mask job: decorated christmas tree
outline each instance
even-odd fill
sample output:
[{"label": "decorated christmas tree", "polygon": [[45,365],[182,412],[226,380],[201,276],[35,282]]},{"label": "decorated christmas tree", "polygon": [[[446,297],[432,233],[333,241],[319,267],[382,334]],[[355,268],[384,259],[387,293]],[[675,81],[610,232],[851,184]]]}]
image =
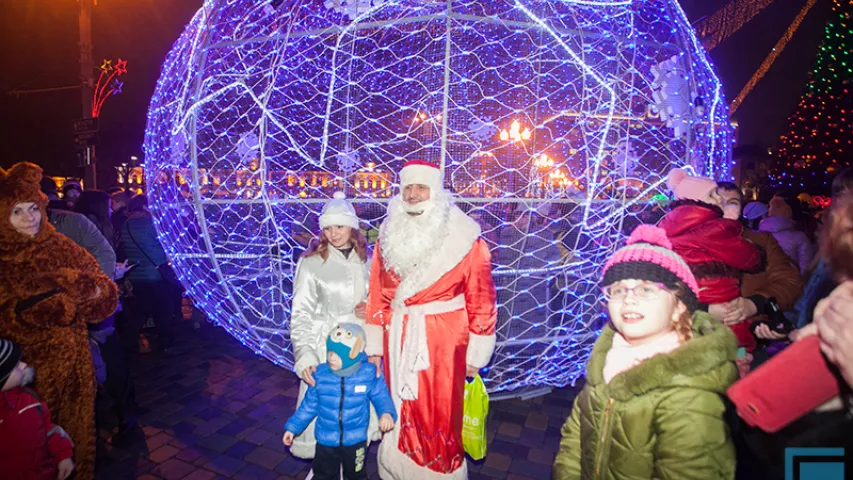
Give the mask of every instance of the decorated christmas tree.
[{"label": "decorated christmas tree", "polygon": [[771,174],[773,184],[779,188],[791,189],[796,192],[827,193],[832,180],[836,173],[853,162],[853,92],[853,54],[853,0],[833,0],[832,12],[825,28],[825,37],[819,48],[815,66],[810,73],[806,91],[800,100],[795,112],[790,116],[788,133],[782,137],[778,160]]}]

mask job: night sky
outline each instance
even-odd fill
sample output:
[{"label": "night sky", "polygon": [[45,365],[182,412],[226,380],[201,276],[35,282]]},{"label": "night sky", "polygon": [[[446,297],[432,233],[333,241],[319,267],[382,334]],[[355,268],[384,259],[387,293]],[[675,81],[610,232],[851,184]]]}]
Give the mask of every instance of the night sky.
[{"label": "night sky", "polygon": [[[77,0],[1,0],[0,5],[0,111],[4,120],[0,131],[0,167],[6,168],[19,161],[30,161],[40,164],[50,175],[81,175],[72,143],[71,120],[82,116],[79,89],[17,96],[7,95],[9,91],[78,85]],[[94,60],[100,65],[102,59],[120,57],[127,60],[129,73],[123,77],[123,94],[109,97],[102,110],[99,155],[99,187],[110,187],[116,175],[108,166],[127,161],[131,155],[141,156],[148,103],[160,73],[161,62],[193,14],[202,5],[202,0],[98,0],[93,19]],[[828,1],[819,1],[767,75],[738,110],[736,117],[740,125],[740,144],[774,145],[786,129],[787,117],[794,109],[804,89],[808,71],[812,67],[830,8]],[[806,0],[777,0],[737,33],[718,46],[711,55],[723,80],[727,100],[735,97],[790,24]],[[690,20],[696,21],[724,6],[730,0],[681,0]]]}]

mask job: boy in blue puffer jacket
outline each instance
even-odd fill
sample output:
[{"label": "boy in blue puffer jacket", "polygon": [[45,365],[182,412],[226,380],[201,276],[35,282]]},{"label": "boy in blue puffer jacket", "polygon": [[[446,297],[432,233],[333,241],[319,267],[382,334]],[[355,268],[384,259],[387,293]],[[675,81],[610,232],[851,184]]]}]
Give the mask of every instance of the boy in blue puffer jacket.
[{"label": "boy in blue puffer jacket", "polygon": [[366,337],[364,330],[358,324],[342,323],[334,328],[327,339],[327,362],[318,366],[314,374],[315,386],[308,388],[303,401],[297,410],[286,423],[283,442],[287,447],[292,444],[294,436],[299,435],[316,416],[315,434],[317,441],[315,456],[312,465],[315,480],[338,480],[342,466],[344,478],[348,480],[368,479],[365,468],[366,446],[371,401],[379,417],[379,425],[382,432],[390,431],[394,426],[397,416],[393,401],[382,376],[377,376],[376,366],[366,361],[366,357],[363,351]]}]

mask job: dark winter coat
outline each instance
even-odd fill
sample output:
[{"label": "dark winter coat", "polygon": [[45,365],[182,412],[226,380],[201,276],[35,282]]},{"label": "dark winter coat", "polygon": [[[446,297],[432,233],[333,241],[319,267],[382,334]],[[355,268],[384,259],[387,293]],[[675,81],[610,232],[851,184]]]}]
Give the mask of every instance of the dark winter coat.
[{"label": "dark winter coat", "polygon": [[318,444],[328,447],[351,446],[366,441],[370,414],[370,402],[374,405],[377,415],[390,414],[396,422],[397,414],[383,375],[377,378],[375,364],[364,362],[354,374],[344,377],[336,376],[327,363],[320,364],[313,376],[316,383],[316,387],[309,387],[301,404],[285,426],[285,430],[299,435],[316,416],[315,434]]},{"label": "dark winter coat", "polygon": [[68,237],[92,255],[106,275],[111,279],[115,277],[116,254],[109,240],[100,231],[95,224],[82,214],[69,211],[48,209],[49,222],[55,227],[56,231]]},{"label": "dark winter coat", "polygon": [[156,268],[168,262],[165,252],[158,238],[151,214],[147,212],[133,212],[128,218],[118,234],[119,241],[118,250],[122,259],[128,260],[137,266],[128,272],[127,278],[134,282],[149,283],[155,283],[164,280]]},{"label": "dark winter coat", "polygon": [[673,248],[688,264],[700,287],[699,300],[701,304],[714,304],[727,302],[740,297],[741,273],[759,271],[763,265],[762,253],[753,243],[742,237],[743,226],[737,221],[723,218],[723,212],[719,207],[688,200],[681,200],[672,203],[672,209],[664,217],[658,226],[666,231]]},{"label": "dark winter coat", "polygon": [[612,346],[614,331],[610,325],[604,328],[593,349],[587,368],[587,384],[577,397],[570,417],[563,426],[561,444],[553,469],[553,479],[616,480],[624,479],[703,480],[734,479],[735,449],[724,415],[725,407],[723,396],[726,390],[739,376],[734,362],[737,346],[733,333],[705,312],[697,312],[693,318],[693,338],[672,352],[655,356],[614,377],[609,384],[604,383],[603,372],[607,353]]},{"label": "dark winter coat", "polygon": [[59,426],[52,423],[51,415],[46,405],[40,401],[35,392],[27,388],[17,387],[7,391],[0,392],[0,462],[3,478],[19,480],[55,480],[59,461],[73,457],[73,444],[65,431]]},{"label": "dark winter coat", "polygon": [[731,327],[739,341],[739,345],[746,347],[750,352],[758,345],[749,325],[751,321],[766,318],[767,308],[767,300],[775,298],[781,310],[786,311],[792,309],[803,290],[803,281],[797,268],[785,253],[771,234],[745,229],[742,236],[762,249],[765,254],[765,267],[761,272],[743,275],[741,287],[741,296],[750,299],[756,306],[759,313],[755,316]]}]

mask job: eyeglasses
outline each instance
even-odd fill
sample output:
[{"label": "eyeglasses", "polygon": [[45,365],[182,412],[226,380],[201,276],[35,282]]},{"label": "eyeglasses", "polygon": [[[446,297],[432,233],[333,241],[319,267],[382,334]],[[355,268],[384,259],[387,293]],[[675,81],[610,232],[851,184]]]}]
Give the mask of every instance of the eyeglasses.
[{"label": "eyeglasses", "polygon": [[602,289],[603,295],[607,301],[614,300],[624,300],[627,296],[629,292],[632,292],[636,298],[643,300],[650,300],[656,298],[662,291],[667,290],[664,284],[658,283],[644,283],[631,288],[616,284],[607,286]]}]

